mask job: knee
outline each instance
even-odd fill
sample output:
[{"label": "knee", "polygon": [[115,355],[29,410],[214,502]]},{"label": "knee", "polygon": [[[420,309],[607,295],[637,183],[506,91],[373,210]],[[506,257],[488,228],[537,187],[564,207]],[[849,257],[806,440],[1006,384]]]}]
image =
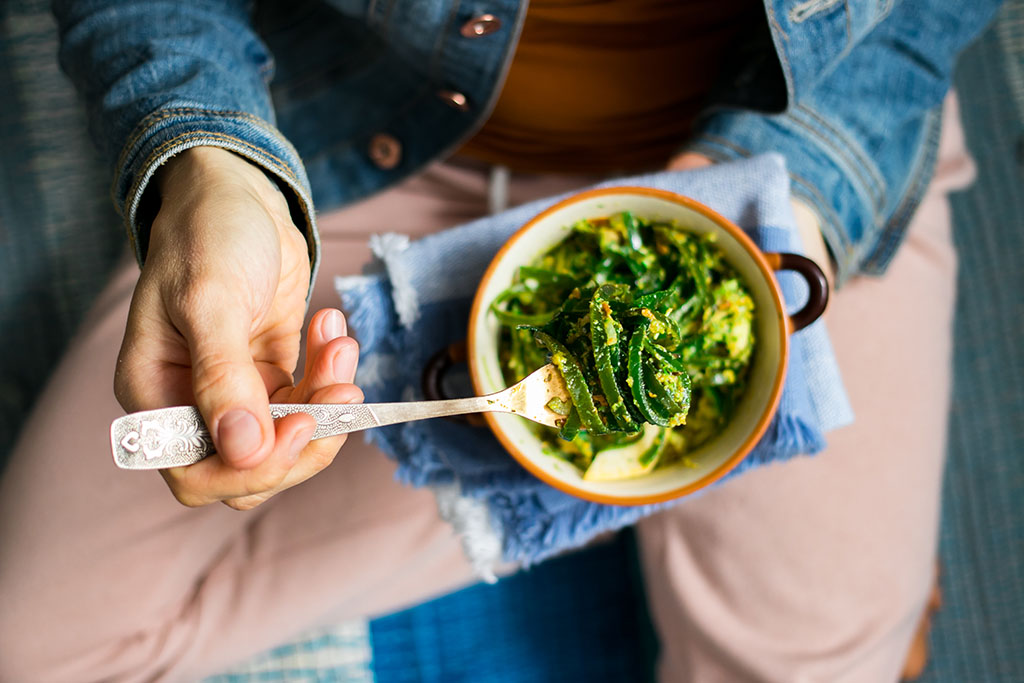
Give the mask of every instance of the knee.
[{"label": "knee", "polygon": [[647,524],[639,537],[650,611],[662,644],[658,680],[675,681],[763,680],[768,681],[815,680],[841,682],[897,680],[930,591],[933,574],[931,561],[919,562],[904,555],[854,557],[844,550],[841,557],[761,557],[762,562],[732,561],[682,533],[659,534],[658,524]]}]

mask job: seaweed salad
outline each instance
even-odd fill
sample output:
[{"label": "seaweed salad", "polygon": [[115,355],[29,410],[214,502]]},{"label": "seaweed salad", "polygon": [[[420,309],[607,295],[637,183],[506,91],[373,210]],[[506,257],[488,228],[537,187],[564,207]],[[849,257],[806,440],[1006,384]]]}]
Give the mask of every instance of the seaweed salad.
[{"label": "seaweed salad", "polygon": [[672,222],[644,219],[627,212],[576,222],[565,239],[530,264],[520,267],[513,283],[490,304],[500,323],[499,356],[505,380],[513,384],[551,360],[563,375],[573,404],[549,407],[566,416],[560,431],[539,427],[548,452],[574,463],[588,480],[609,480],[634,477],[679,460],[725,428],[743,392],[754,345],[754,304],[748,289],[714,243],[714,235],[690,233]]}]

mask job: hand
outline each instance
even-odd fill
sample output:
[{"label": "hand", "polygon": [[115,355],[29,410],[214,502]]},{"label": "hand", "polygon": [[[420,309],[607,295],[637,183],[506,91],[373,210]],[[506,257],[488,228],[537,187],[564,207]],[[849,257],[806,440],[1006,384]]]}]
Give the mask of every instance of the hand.
[{"label": "hand", "polygon": [[271,402],[359,402],[363,396],[352,383],[359,349],[347,333],[340,311],[321,310],[310,323],[305,377],[296,387],[291,376],[297,362],[310,272],[305,239],[292,223],[284,196],[260,169],[228,151],[200,146],[174,157],[161,171],[156,181],[162,203],[152,227],[146,263],[134,293],[115,375],[115,393],[125,410],[134,411],[177,405],[197,404],[213,438],[218,454],[192,466],[160,471],[177,499],[190,507],[220,500],[239,510],[254,507],[281,490],[310,477],[331,462],[345,437],[308,442],[316,424],[310,416],[298,413],[272,422],[267,405]]},{"label": "hand", "polygon": [[667,165],[667,170],[691,170],[708,166],[713,165],[714,161],[708,157],[694,152],[685,152],[672,158]]},{"label": "hand", "polygon": [[[820,229],[821,224],[817,213],[805,202],[793,197],[792,202],[796,224],[808,257],[815,261],[822,269],[830,286],[834,286],[834,272],[832,262]],[[685,152],[669,160],[667,170],[691,170],[713,165],[714,161],[706,156],[692,152]]]}]

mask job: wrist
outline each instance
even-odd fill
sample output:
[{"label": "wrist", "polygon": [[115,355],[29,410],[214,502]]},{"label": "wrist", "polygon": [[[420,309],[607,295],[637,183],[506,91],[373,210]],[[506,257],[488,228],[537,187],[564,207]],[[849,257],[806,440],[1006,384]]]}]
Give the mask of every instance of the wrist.
[{"label": "wrist", "polygon": [[[301,251],[308,257],[303,232],[294,224],[287,199],[275,182],[260,166],[228,150],[211,146],[201,146],[184,150],[167,161],[154,175],[152,190],[157,207],[149,232],[147,260],[156,254],[177,259],[182,250],[211,247],[232,250],[242,248],[241,237],[248,246],[265,241],[270,235],[278,250]],[[242,233],[232,232],[227,227],[238,227],[242,216],[246,227]],[[230,242],[229,233],[234,235],[234,242]]]},{"label": "wrist", "polygon": [[243,187],[250,191],[268,207],[280,208],[287,217],[288,212],[286,199],[274,180],[267,175],[262,168],[243,157],[223,148],[210,146],[199,146],[184,150],[167,161],[154,175],[155,186],[162,201],[181,203],[196,195],[217,190],[227,184],[237,187]]}]

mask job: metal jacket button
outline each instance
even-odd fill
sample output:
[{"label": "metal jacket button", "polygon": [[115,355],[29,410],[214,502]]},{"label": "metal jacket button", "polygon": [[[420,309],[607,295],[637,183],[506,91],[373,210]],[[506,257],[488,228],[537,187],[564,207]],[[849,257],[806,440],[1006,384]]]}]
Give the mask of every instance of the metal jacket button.
[{"label": "metal jacket button", "polygon": [[467,99],[465,95],[456,91],[442,90],[437,93],[438,97],[450,106],[459,111],[467,111],[469,107]]},{"label": "metal jacket button", "polygon": [[401,143],[394,137],[388,134],[380,133],[372,137],[369,143],[368,152],[370,158],[378,168],[386,170],[392,169],[397,166],[401,159],[402,151]]},{"label": "metal jacket button", "polygon": [[461,35],[468,38],[473,38],[487,35],[498,31],[501,27],[501,20],[497,17],[491,14],[484,14],[473,18],[466,22],[461,28]]}]

